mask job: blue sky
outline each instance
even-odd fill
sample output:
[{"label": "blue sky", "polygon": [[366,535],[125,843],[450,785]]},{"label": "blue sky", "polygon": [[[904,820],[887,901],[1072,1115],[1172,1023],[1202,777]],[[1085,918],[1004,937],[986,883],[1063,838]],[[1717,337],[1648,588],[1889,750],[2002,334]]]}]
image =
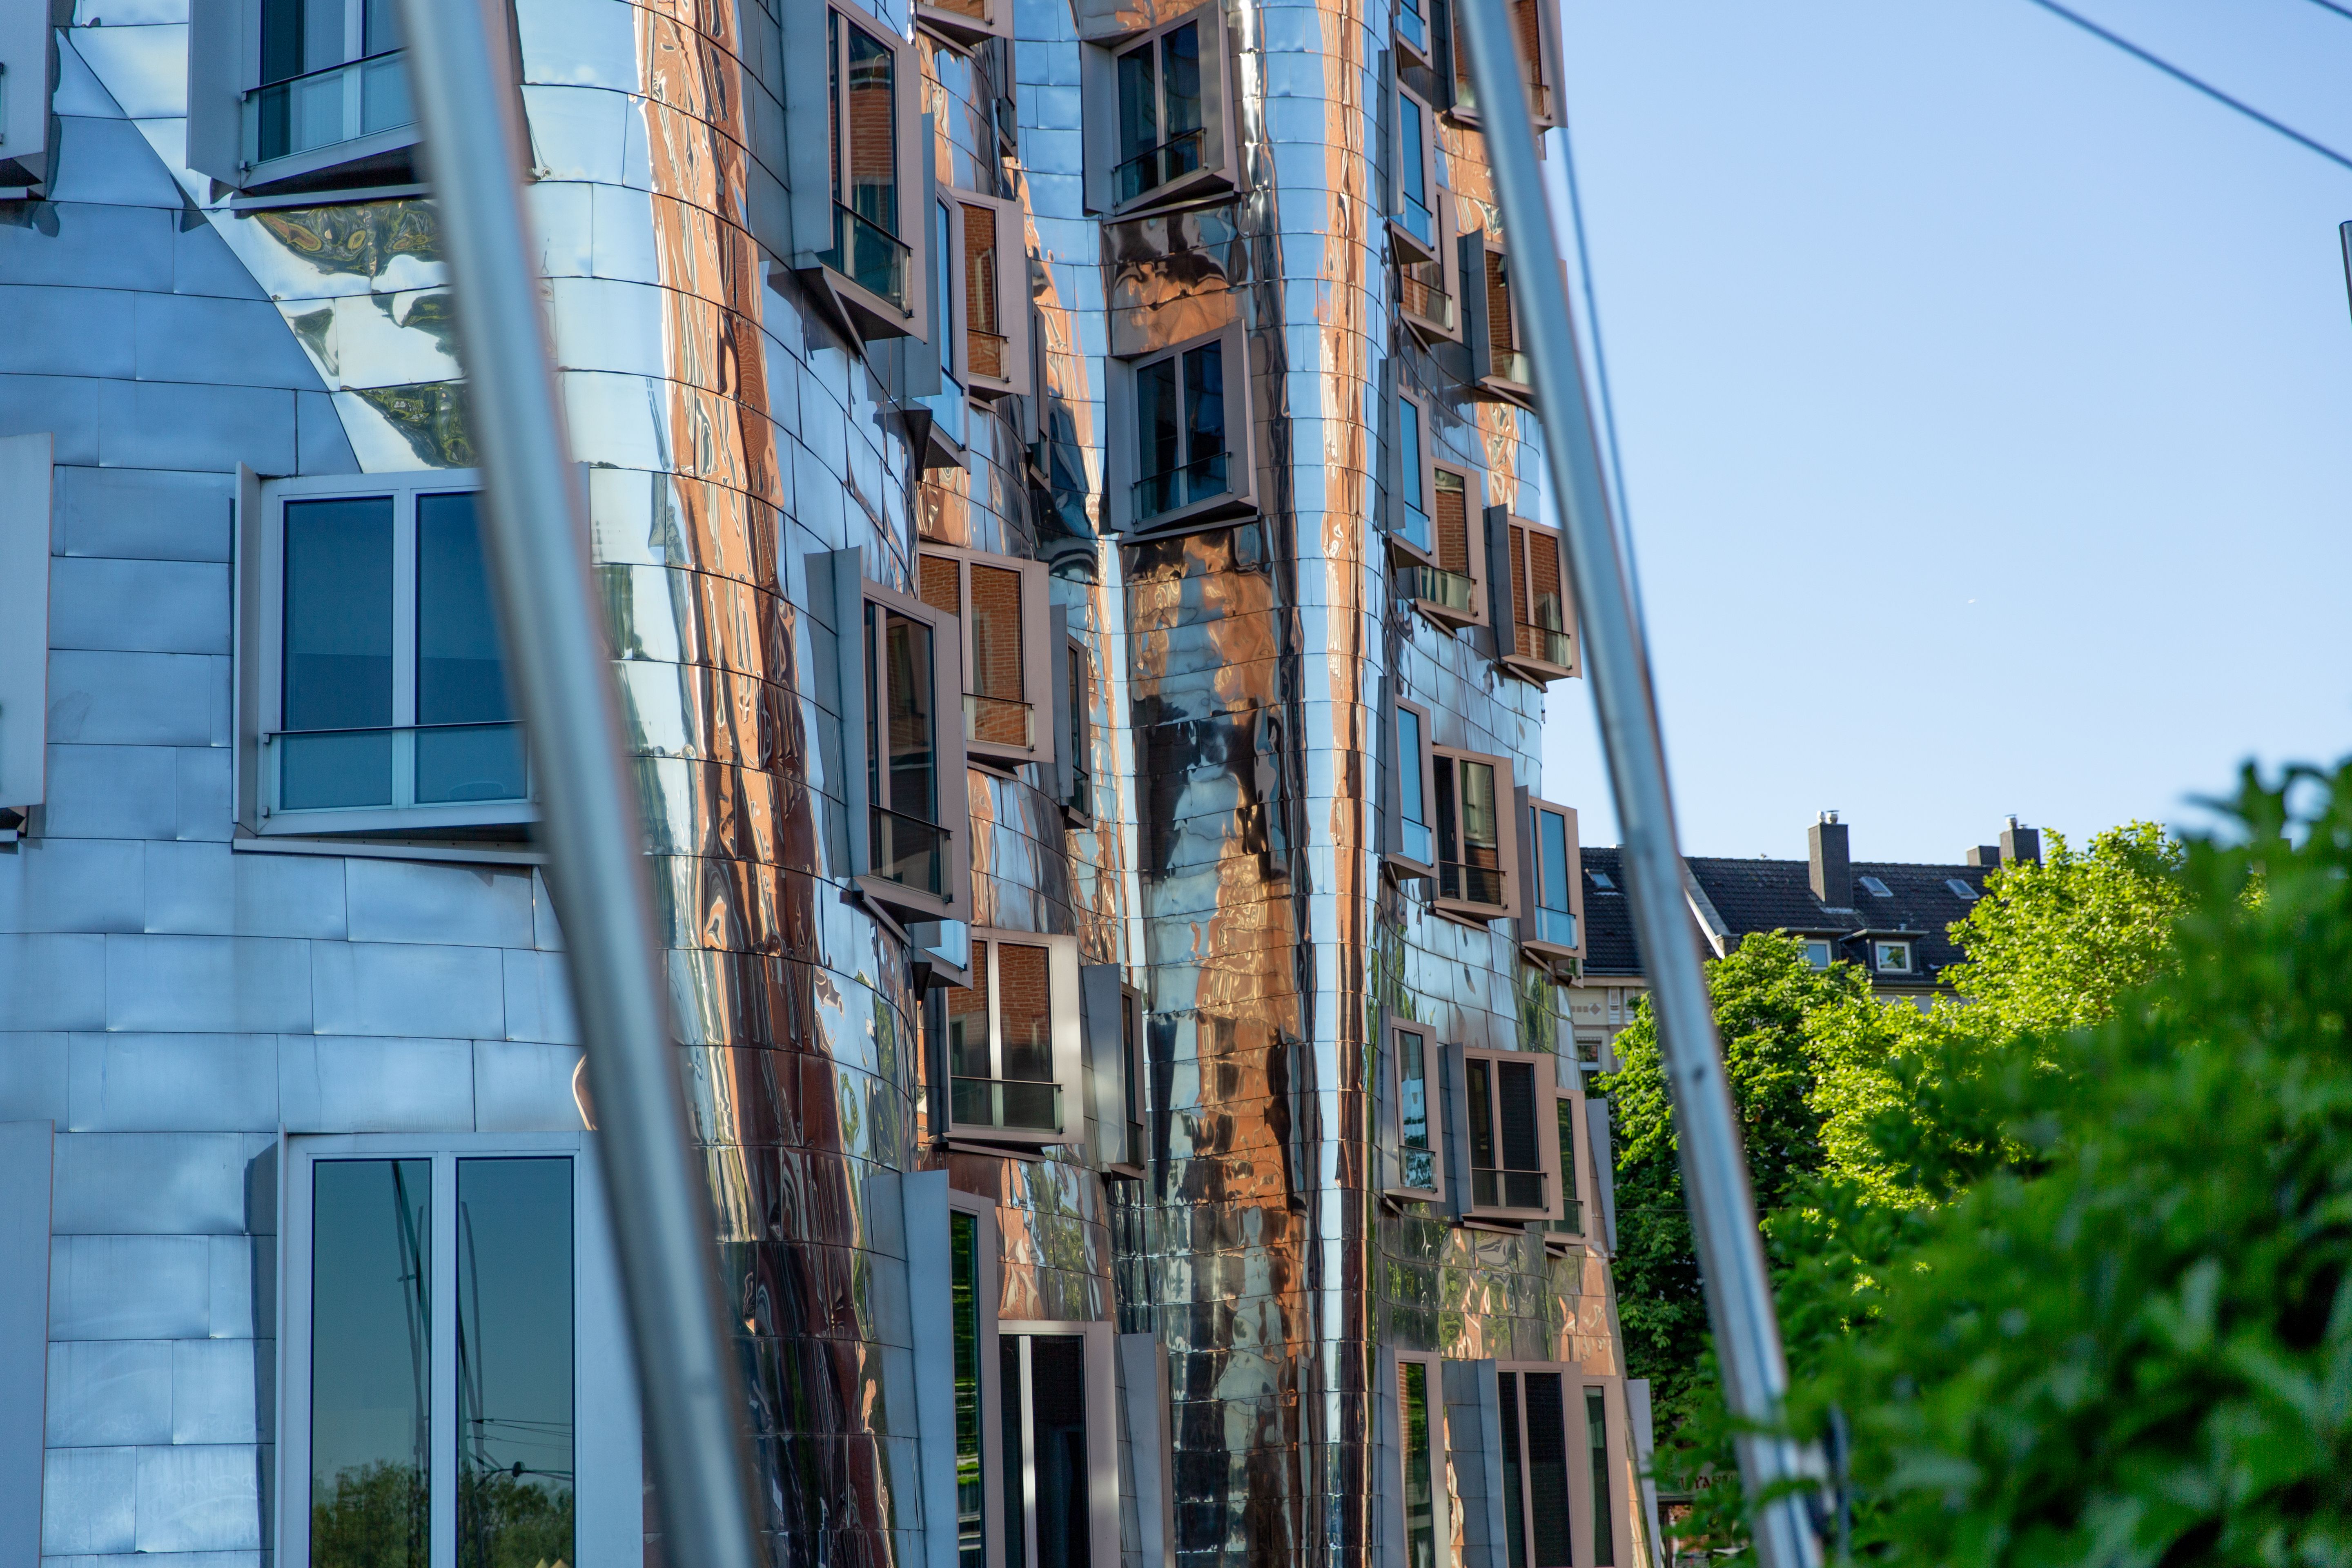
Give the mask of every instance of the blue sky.
[{"label": "blue sky", "polygon": [[[2077,837],[2129,817],[2199,822],[2188,797],[2226,790],[2242,758],[2334,760],[2352,748],[2352,321],[2336,225],[2352,216],[2352,175],[2021,0],[1738,4],[1726,0],[1562,0],[1568,100],[1685,850],[1794,858],[1818,809],[1842,811],[1858,859],[1956,860],[2011,813]],[[2074,0],[2076,10],[2352,155],[2352,23],[2307,0]],[[1549,707],[1544,793],[1580,808],[1587,843],[1616,841],[1583,684],[1563,683]]]}]

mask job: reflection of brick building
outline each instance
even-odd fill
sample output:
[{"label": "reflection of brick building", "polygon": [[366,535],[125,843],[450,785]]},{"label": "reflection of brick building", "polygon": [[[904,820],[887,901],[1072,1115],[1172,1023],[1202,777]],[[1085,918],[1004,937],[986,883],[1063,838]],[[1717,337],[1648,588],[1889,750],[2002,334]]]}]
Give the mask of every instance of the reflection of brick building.
[{"label": "reflection of brick building", "polygon": [[[1925,1005],[1938,994],[1940,972],[1963,956],[1948,931],[1982,895],[1988,872],[2017,859],[2040,860],[2039,832],[2010,818],[1996,844],[1971,847],[1958,865],[1851,861],[1846,826],[1828,812],[1809,831],[1809,857],[1805,861],[1687,857],[1685,899],[1693,936],[1707,958],[1724,955],[1750,932],[1775,931],[1802,938],[1817,966],[1842,960],[1864,968],[1877,995]],[[1588,957],[1571,996],[1571,1023],[1580,1058],[1600,1061],[1645,987],[1617,848],[1582,850]]]}]

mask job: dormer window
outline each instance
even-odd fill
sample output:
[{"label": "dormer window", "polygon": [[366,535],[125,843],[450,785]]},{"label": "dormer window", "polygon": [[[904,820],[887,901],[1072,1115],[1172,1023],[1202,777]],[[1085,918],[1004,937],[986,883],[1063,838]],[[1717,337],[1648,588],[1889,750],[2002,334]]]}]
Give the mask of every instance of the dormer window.
[{"label": "dormer window", "polygon": [[1879,941],[1873,943],[1874,965],[1882,973],[1907,973],[1913,971],[1913,944],[1906,941]]}]

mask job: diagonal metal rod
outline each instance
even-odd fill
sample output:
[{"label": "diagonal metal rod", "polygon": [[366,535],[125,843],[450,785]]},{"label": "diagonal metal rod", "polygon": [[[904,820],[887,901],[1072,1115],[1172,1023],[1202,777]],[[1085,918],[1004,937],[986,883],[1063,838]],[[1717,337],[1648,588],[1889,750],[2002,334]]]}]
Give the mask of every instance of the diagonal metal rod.
[{"label": "diagonal metal rod", "polygon": [[503,0],[402,0],[401,14],[469,389],[470,420],[487,479],[488,544],[508,656],[541,793],[550,886],[562,925],[604,1158],[599,1162],[623,1272],[667,1562],[700,1568],[761,1568],[752,1520],[743,1383],[721,1306],[711,1196],[690,1144],[677,1058],[658,969],[638,798],[625,758],[620,708],[588,559],[587,510],[557,395],[535,257],[516,172],[529,165],[519,100],[488,13]]},{"label": "diagonal metal rod", "polygon": [[1600,728],[1622,835],[1633,915],[1656,1013],[1695,1241],[1727,1405],[1747,1429],[1737,1440],[1743,1481],[1751,1500],[1781,1492],[1756,1509],[1753,1545],[1763,1568],[1814,1568],[1821,1556],[1802,1498],[1785,1485],[1811,1476],[1801,1446],[1774,1435],[1789,1379],[1740,1139],[1685,897],[1672,804],[1647,657],[1611,515],[1583,372],[1504,0],[1459,0],[1505,231],[1517,244],[1512,291],[1525,332],[1553,487],[1559,498]]}]

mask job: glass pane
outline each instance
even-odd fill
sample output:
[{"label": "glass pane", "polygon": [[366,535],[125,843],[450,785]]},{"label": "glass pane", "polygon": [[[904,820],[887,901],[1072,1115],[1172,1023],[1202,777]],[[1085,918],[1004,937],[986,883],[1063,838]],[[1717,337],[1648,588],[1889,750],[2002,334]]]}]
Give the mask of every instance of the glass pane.
[{"label": "glass pane", "polygon": [[1172,356],[1145,366],[1137,373],[1138,462],[1141,476],[1148,478],[1173,473],[1181,464],[1181,423],[1176,390],[1177,364]]},{"label": "glass pane", "polygon": [[429,1553],[431,1162],[420,1160],[319,1161],[313,1168],[310,1429],[310,1562],[317,1568],[426,1568]]},{"label": "glass pane", "polygon": [[1227,452],[1222,343],[1212,342],[1184,353],[1185,458],[1188,468],[1192,495],[1215,494],[1225,488],[1224,465],[1215,461]]},{"label": "glass pane", "polygon": [[[1418,512],[1425,503],[1425,496],[1422,444],[1422,414],[1419,405],[1402,397],[1399,401],[1399,434],[1402,499]],[[1422,537],[1413,542],[1426,547],[1426,521],[1424,516],[1421,530]]]},{"label": "glass pane", "polygon": [[527,797],[527,761],[521,728],[515,724],[429,728],[415,731],[415,800],[421,804],[519,800]]},{"label": "glass pane", "polygon": [[1024,698],[1023,668],[1022,579],[1018,571],[974,564],[971,572],[971,691],[992,701],[982,704],[977,718],[978,739],[1018,745],[1027,745],[1026,712],[999,708],[996,703],[1021,703]]},{"label": "glass pane", "polygon": [[1055,1079],[1048,951],[1044,947],[1001,942],[996,945],[1003,1078],[1010,1080],[1044,1083]]},{"label": "glass pane", "polygon": [[[1134,999],[1121,996],[1125,1106],[1127,1120],[1131,1124],[1139,1124],[1142,1119],[1139,1003]],[[1140,1150],[1131,1149],[1128,1152],[1130,1163],[1140,1160]]]},{"label": "glass pane", "polygon": [[1570,910],[1570,892],[1566,818],[1560,814],[1538,809],[1536,814],[1539,844],[1538,859],[1539,880],[1538,901],[1544,909],[1564,913]]},{"label": "glass pane", "polygon": [[305,71],[317,71],[341,65],[352,57],[346,51],[344,26],[346,13],[344,0],[301,0],[300,20],[302,68]]},{"label": "glass pane", "polygon": [[1030,1339],[1031,1405],[1036,1508],[1037,1568],[1090,1568],[1090,1518],[1084,1340],[1077,1335],[1040,1336]]},{"label": "glass pane", "polygon": [[1421,108],[1417,101],[1400,94],[1398,100],[1400,121],[1400,172],[1402,195],[1408,203],[1425,211],[1427,206],[1424,134]]},{"label": "glass pane", "polygon": [[1398,1036],[1400,1086],[1400,1136],[1402,1146],[1409,1150],[1427,1150],[1431,1145],[1424,1040],[1421,1034],[1402,1031]]},{"label": "glass pane", "polygon": [[993,1079],[989,1043],[989,987],[986,944],[973,943],[971,971],[974,984],[971,988],[949,987],[946,993],[947,1033],[950,1075],[958,1078]]},{"label": "glass pane", "polygon": [[1471,574],[1467,489],[1463,475],[1441,468],[1434,473],[1434,551],[1441,569],[1465,575]]},{"label": "glass pane", "polygon": [[1570,1544],[1571,1538],[1567,1442],[1561,1374],[1554,1373],[1530,1373],[1524,1375],[1527,1426],[1528,1478],[1532,1529],[1534,1568],[1571,1568]]},{"label": "glass pane", "polygon": [[1592,1563],[1595,1568],[1614,1568],[1613,1529],[1607,1451],[1605,1394],[1601,1388],[1591,1387],[1586,1390],[1587,1435],[1591,1471],[1592,1518],[1594,1533]]},{"label": "glass pane", "polygon": [[1496,1164],[1489,1081],[1489,1065],[1483,1061],[1470,1061],[1465,1067],[1472,1164],[1476,1169],[1491,1171]]},{"label": "glass pane", "polygon": [[937,822],[935,699],[933,677],[933,633],[929,626],[895,614],[887,616],[884,677],[889,763],[887,810],[927,822]]},{"label": "glass pane", "polygon": [[[1152,78],[1153,45],[1148,43],[1118,58],[1119,158],[1122,163],[1139,156],[1156,146],[1159,141],[1157,106]],[[1146,187],[1157,181],[1146,180]]]},{"label": "glass pane", "polygon": [[289,502],[285,508],[283,727],[288,730],[352,730],[389,726],[393,721],[393,503],[390,496]]},{"label": "glass pane", "polygon": [[396,0],[362,0],[363,54],[371,58],[402,47]]},{"label": "glass pane", "polygon": [[478,496],[467,493],[421,497],[417,500],[416,721],[419,726],[474,726],[436,735],[419,735],[416,799],[430,802],[517,799],[527,794],[520,733],[509,725],[513,717],[479,529]]},{"label": "glass pane", "polygon": [[950,615],[961,617],[962,611],[959,562],[951,557],[923,553],[919,559],[918,596],[924,604]]},{"label": "glass pane", "polygon": [[859,216],[893,236],[899,234],[896,161],[895,58],[890,48],[858,26],[847,27],[848,102],[846,114],[848,206]]},{"label": "glass pane", "polygon": [[1536,1076],[1532,1063],[1506,1061],[1496,1063],[1496,1094],[1503,1169],[1524,1172],[1540,1170],[1539,1121],[1535,1096]]},{"label": "glass pane", "polygon": [[[1168,33],[1160,41],[1164,117],[1167,139],[1171,142],[1199,129],[1204,124],[1198,24],[1189,23]],[[1192,146],[1189,159],[1182,149],[1172,149],[1169,177],[1198,167],[1198,147]]]},{"label": "glass pane", "polygon": [[980,1331],[978,1216],[963,1213],[950,1213],[951,1316],[953,1335],[959,1568],[984,1568],[986,1559],[981,1431]]},{"label": "glass pane", "polygon": [[460,1160],[457,1163],[458,1563],[461,1568],[521,1568],[574,1562],[572,1165],[568,1158]]},{"label": "glass pane", "polygon": [[1567,1203],[1574,1204],[1581,1200],[1574,1143],[1575,1100],[1564,1096],[1556,1100],[1557,1137],[1562,1194]]},{"label": "glass pane", "polygon": [[[260,81],[265,84],[286,80],[302,73],[301,52],[302,0],[262,0],[260,14],[261,53]],[[264,147],[264,154],[283,150]]]},{"label": "glass pane", "polygon": [[1000,1338],[1000,1399],[1002,1515],[1004,1521],[1003,1563],[1006,1568],[1025,1568],[1027,1513],[1025,1503],[1026,1449],[1024,1441],[1024,1414],[1027,1407],[1023,1352],[1028,1342],[1020,1336],[1004,1335]]},{"label": "glass pane", "polygon": [[[1457,814],[1455,809],[1454,763],[1452,758],[1441,756],[1434,759],[1433,771],[1435,785],[1435,805],[1439,858],[1448,866],[1457,865],[1461,858]],[[1459,896],[1458,880],[1452,886],[1447,885],[1449,879],[1441,878],[1441,890],[1451,896]]]},{"label": "glass pane", "polygon": [[1403,1496],[1408,1568],[1435,1568],[1435,1517],[1427,1364],[1417,1362],[1401,1363],[1405,1443]]},{"label": "glass pane", "polygon": [[1519,1418],[1519,1374],[1505,1372],[1498,1376],[1506,1528],[1508,1568],[1529,1568],[1521,1463],[1521,1436]]},{"label": "glass pane", "polygon": [[1423,770],[1424,740],[1421,716],[1413,710],[1401,707],[1397,710],[1398,750],[1396,763],[1402,831],[1400,852],[1424,864],[1430,859],[1431,836]]},{"label": "glass pane", "polygon": [[279,738],[279,809],[296,810],[391,805],[393,800],[393,734],[388,729],[375,731],[285,735]]},{"label": "glass pane", "polygon": [[1458,763],[1465,877],[1462,897],[1480,902],[1498,905],[1504,901],[1500,873],[1499,829],[1495,770],[1491,764],[1463,761]]},{"label": "glass pane", "polygon": [[954,326],[951,315],[951,296],[948,287],[948,259],[951,254],[951,215],[947,202],[934,202],[930,255],[937,259],[929,269],[927,287],[931,310],[931,318],[936,326],[933,341],[938,344],[941,370],[951,377],[957,371],[954,353]]}]

